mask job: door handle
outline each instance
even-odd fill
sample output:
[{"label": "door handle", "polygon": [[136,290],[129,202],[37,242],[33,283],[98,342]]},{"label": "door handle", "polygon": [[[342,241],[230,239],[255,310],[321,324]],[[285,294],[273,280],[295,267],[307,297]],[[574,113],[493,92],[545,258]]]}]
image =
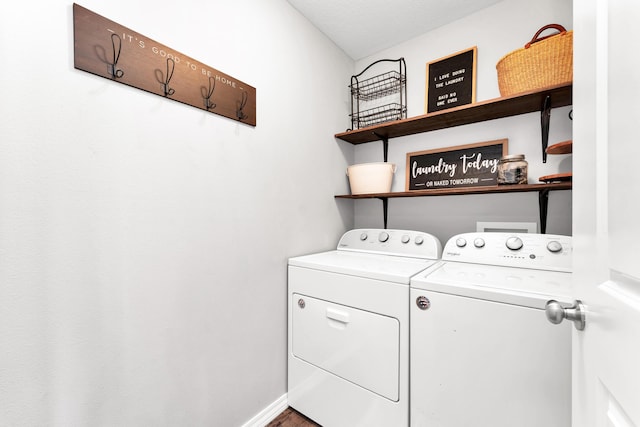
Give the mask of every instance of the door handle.
[{"label": "door handle", "polygon": [[554,300],[551,300],[546,303],[545,312],[547,319],[554,324],[560,324],[565,319],[567,319],[574,322],[575,328],[580,331],[584,330],[586,322],[585,315],[585,310],[584,306],[580,300],[575,300],[573,307],[563,308],[560,303]]},{"label": "door handle", "polygon": [[327,308],[326,311],[326,317],[333,320],[346,324],[349,323],[349,314],[345,312],[337,310],[331,308]]}]

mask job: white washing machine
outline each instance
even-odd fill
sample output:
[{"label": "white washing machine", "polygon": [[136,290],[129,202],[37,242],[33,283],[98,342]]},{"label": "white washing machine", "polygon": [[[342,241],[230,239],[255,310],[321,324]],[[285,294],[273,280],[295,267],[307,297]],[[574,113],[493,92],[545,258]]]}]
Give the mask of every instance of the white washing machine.
[{"label": "white washing machine", "polygon": [[325,427],[390,426],[396,427],[409,426],[409,284],[412,276],[436,265],[441,253],[441,244],[437,238],[427,233],[403,230],[356,229],[346,232],[340,240],[336,250],[289,259],[288,275],[288,401],[289,405]]},{"label": "white washing machine", "polygon": [[571,330],[568,322],[558,325],[550,324],[545,315],[545,305],[551,299],[566,307],[571,305],[571,284],[572,248],[570,237],[557,235],[494,233],[468,233],[452,237],[445,245],[441,263],[436,270],[420,274],[411,280],[410,337],[411,395],[410,412],[411,426],[448,427],[569,427],[571,423]]}]

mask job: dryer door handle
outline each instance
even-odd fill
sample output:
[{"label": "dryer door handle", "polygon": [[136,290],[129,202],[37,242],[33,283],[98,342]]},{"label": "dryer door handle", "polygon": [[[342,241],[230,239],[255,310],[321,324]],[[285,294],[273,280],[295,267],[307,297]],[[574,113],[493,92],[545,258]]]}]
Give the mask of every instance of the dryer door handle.
[{"label": "dryer door handle", "polygon": [[326,313],[327,318],[346,324],[349,323],[349,314],[343,311],[341,311],[331,308],[327,308]]}]

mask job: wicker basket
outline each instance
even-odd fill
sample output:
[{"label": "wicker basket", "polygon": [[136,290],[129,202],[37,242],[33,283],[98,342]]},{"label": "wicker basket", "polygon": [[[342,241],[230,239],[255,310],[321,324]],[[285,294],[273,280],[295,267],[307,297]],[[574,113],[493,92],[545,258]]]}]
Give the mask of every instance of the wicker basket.
[{"label": "wicker basket", "polygon": [[[496,64],[499,88],[502,97],[556,85],[571,83],[573,79],[573,31],[568,31],[560,25],[551,24],[543,27],[534,35],[533,39],[523,47],[506,55]],[[540,37],[541,33],[548,29],[554,29],[559,32],[548,36]]]}]

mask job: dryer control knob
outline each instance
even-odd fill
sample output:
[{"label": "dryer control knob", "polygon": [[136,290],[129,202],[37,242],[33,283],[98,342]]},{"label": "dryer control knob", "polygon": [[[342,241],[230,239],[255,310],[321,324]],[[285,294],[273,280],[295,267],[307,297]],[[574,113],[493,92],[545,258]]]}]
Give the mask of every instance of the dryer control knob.
[{"label": "dryer control knob", "polygon": [[410,241],[410,237],[407,235],[403,235],[401,239],[401,242],[405,244],[409,242]]},{"label": "dryer control knob", "polygon": [[547,244],[547,248],[550,252],[555,253],[557,253],[562,251],[562,245],[560,242],[556,241],[551,241]]},{"label": "dryer control knob", "polygon": [[415,244],[418,245],[422,245],[424,242],[424,238],[421,236],[417,236],[415,239]]},{"label": "dryer control knob", "polygon": [[388,233],[383,231],[383,232],[380,233],[378,238],[380,242],[384,242],[388,241],[389,237],[389,235]]},{"label": "dryer control knob", "polygon": [[465,239],[461,237],[459,238],[457,238],[455,242],[457,247],[461,247],[459,248],[465,247],[467,243]]},{"label": "dryer control knob", "polygon": [[363,241],[367,240],[368,236],[366,232],[363,232],[360,236],[360,240]]},{"label": "dryer control knob", "polygon": [[523,244],[522,240],[518,237],[512,236],[507,239],[506,243],[506,247],[511,250],[518,250],[522,248]]},{"label": "dryer control knob", "polygon": [[476,238],[474,241],[474,246],[477,248],[482,248],[485,246],[485,242],[484,239],[480,238]]}]

